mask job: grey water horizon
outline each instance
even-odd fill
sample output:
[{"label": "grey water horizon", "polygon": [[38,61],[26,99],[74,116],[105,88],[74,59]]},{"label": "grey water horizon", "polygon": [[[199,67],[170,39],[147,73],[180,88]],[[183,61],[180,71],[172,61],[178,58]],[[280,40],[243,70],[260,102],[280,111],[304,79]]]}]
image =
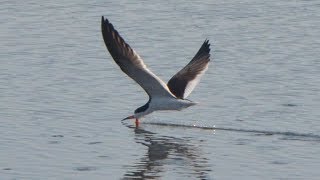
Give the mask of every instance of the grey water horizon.
[{"label": "grey water horizon", "polygon": [[[132,2],[121,0],[116,2],[96,1],[60,1],[44,2],[36,0],[23,3],[12,1],[3,1],[0,10],[0,62],[0,179],[189,179],[317,179],[320,174],[318,170],[320,162],[320,83],[319,76],[320,64],[318,51],[320,44],[319,3],[315,1],[278,1],[258,2],[249,0],[241,1],[186,1]],[[151,70],[166,82],[179,70],[190,61],[206,38],[211,41],[211,61],[208,70],[188,99],[201,103],[195,106],[178,112],[156,112],[142,119],[140,127],[135,127],[133,121],[120,121],[149,100],[141,87],[121,71],[107,51],[103,42],[100,27],[101,16],[107,17],[123,37],[140,55]]]}]

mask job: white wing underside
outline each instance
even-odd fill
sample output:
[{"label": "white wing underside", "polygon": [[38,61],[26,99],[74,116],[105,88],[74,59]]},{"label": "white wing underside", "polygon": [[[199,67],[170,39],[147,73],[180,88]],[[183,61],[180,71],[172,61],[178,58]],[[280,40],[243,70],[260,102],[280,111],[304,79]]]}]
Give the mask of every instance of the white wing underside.
[{"label": "white wing underside", "polygon": [[147,68],[142,59],[123,39],[108,20],[102,17],[101,24],[102,32],[103,36],[106,46],[114,60],[118,64],[122,71],[139,84],[147,93],[151,97],[175,97],[170,91],[165,83],[158,77]]},{"label": "white wing underside", "polygon": [[188,82],[187,87],[186,85],[185,91],[183,95],[183,99],[187,98],[198,84],[199,84],[201,78],[204,74],[208,68],[208,63],[206,67],[201,73],[200,73],[195,77],[196,78]]},{"label": "white wing underside", "polygon": [[141,63],[142,67],[142,69],[137,69],[134,67],[128,67],[129,71],[127,74],[139,84],[148,94],[149,95],[153,97],[162,96],[166,96],[175,97],[171,93],[166,84],[157,76],[150,70],[149,70],[140,57],[133,49],[134,54],[139,57],[138,58]]}]

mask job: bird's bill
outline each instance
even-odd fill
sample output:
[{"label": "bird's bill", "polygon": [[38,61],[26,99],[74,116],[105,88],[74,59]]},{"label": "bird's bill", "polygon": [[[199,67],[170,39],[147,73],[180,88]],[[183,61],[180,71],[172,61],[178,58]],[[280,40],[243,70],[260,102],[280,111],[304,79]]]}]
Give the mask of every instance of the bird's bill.
[{"label": "bird's bill", "polygon": [[122,120],[133,119],[135,118],[133,114],[132,116],[127,117]]}]

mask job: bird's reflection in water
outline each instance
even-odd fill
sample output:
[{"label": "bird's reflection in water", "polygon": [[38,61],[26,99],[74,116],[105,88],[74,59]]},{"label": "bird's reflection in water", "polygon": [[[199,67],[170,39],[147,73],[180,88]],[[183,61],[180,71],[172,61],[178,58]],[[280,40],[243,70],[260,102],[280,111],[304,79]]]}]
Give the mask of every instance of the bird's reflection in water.
[{"label": "bird's reflection in water", "polygon": [[127,171],[125,174],[123,179],[160,179],[165,174],[180,174],[176,176],[181,176],[187,178],[206,179],[210,179],[208,173],[210,171],[210,167],[206,158],[202,157],[199,147],[192,145],[192,139],[188,138],[178,138],[167,136],[162,136],[156,133],[151,132],[144,129],[140,127],[136,127],[123,123],[125,125],[129,128],[134,130],[135,136],[135,141],[140,144],[145,145],[148,149],[145,155],[141,158],[135,164],[126,166]]}]

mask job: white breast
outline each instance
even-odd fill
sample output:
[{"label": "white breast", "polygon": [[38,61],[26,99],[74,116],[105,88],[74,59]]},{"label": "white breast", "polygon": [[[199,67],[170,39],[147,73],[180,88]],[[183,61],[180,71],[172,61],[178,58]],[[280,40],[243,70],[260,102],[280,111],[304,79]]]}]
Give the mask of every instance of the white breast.
[{"label": "white breast", "polygon": [[170,98],[166,98],[160,97],[162,98],[152,98],[151,102],[150,103],[150,109],[151,111],[168,110],[181,110],[188,107],[196,104],[196,103],[189,101],[180,99]]}]

